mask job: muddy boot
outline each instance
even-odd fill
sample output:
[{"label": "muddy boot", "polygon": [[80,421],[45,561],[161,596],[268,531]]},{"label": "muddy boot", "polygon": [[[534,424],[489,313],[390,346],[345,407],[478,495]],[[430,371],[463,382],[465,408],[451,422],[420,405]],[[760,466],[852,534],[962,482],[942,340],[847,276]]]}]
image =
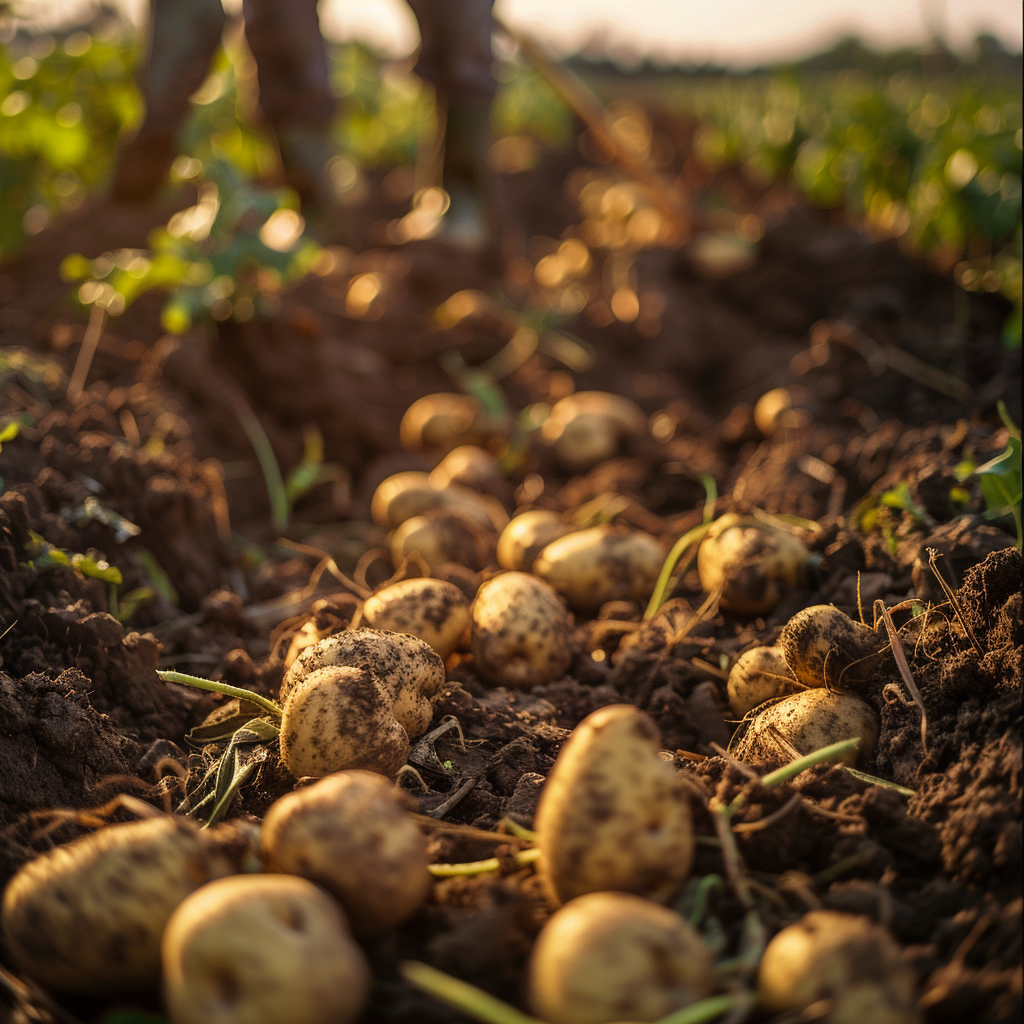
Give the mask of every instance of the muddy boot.
[{"label": "muddy boot", "polygon": [[150,45],[147,60],[140,74],[140,86],[146,106],[145,118],[136,136],[120,148],[115,162],[109,196],[116,202],[145,203],[153,199],[165,184],[177,150],[178,134],[190,111],[189,97],[201,86],[207,75],[211,61],[220,43],[226,19],[220,0],[153,0],[150,24]]}]

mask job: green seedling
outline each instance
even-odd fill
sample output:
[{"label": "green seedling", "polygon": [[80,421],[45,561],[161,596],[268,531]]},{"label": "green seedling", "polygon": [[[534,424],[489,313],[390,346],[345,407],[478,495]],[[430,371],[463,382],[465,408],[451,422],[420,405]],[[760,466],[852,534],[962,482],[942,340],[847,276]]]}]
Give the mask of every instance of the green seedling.
[{"label": "green seedling", "polygon": [[[644,615],[644,622],[653,619],[693,560],[696,555],[697,547],[712,524],[706,521],[682,535],[675,543],[664,563]],[[683,561],[684,553],[687,557]]]},{"label": "green seedling", "polygon": [[1009,433],[1007,448],[1002,454],[975,469],[973,474],[977,476],[986,506],[985,517],[992,519],[1010,515],[1015,525],[1018,550],[1024,550],[1024,533],[1022,529],[1021,507],[1022,495],[1022,448],[1020,428],[1011,420],[1004,402],[998,404],[999,413]]},{"label": "green seedling", "polygon": [[163,681],[176,683],[218,693],[254,704],[270,715],[273,722],[279,722],[283,713],[282,707],[276,702],[253,691],[221,682],[171,670],[158,670],[156,674]]},{"label": "green seedling", "polygon": [[70,553],[56,547],[34,532],[30,532],[30,539],[26,549],[31,557],[30,567],[39,569],[54,566],[68,566],[85,576],[97,579],[109,583],[119,585],[123,582],[120,570],[111,565],[96,552],[83,553]]}]

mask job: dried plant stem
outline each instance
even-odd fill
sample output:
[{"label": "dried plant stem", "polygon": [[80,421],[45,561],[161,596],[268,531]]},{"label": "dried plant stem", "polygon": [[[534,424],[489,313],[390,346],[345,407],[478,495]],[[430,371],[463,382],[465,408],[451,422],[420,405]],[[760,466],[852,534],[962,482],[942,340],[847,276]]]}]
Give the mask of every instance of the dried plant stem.
[{"label": "dried plant stem", "polygon": [[875,603],[875,612],[880,615],[888,634],[893,655],[902,678],[921,713],[921,731],[922,747],[927,753],[927,714],[923,700],[912,674],[890,613],[882,601],[878,599]]},{"label": "dried plant stem", "polygon": [[101,337],[106,315],[105,310],[97,304],[93,304],[91,308],[89,318],[75,365],[65,394],[69,402],[75,402],[83,391]]},{"label": "dried plant stem", "polygon": [[272,700],[247,689],[179,672],[166,670],[158,670],[156,674],[162,681],[178,683],[205,690],[220,693],[255,704],[278,719],[282,718],[283,710],[279,704]]}]

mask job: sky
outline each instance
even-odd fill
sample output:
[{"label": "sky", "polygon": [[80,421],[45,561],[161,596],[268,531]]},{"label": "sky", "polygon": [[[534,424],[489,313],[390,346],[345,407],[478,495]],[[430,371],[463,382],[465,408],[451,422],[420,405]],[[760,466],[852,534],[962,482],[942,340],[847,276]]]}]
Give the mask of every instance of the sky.
[{"label": "sky", "polygon": [[[612,50],[669,61],[714,62],[740,67],[800,57],[826,48],[844,35],[856,34],[878,49],[923,43],[935,30],[955,49],[965,49],[979,31],[991,32],[1009,49],[1021,50],[1024,18],[1020,0],[718,0],[714,4],[704,0],[497,0],[495,12],[512,26],[530,33],[557,56],[573,52],[598,35],[607,39]],[[403,0],[321,0],[320,13],[324,34],[331,40],[359,39],[394,57],[405,56],[415,48],[418,36],[413,17]],[[15,0],[15,7],[22,13],[51,19],[88,6],[88,0]],[[141,23],[148,8],[148,0],[114,0]],[[224,0],[228,8],[237,8],[241,0]]]}]

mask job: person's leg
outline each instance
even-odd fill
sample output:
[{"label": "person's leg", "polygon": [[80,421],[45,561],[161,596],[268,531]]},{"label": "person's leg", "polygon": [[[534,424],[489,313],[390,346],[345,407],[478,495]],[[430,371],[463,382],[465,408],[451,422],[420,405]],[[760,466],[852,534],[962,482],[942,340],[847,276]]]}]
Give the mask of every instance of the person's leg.
[{"label": "person's leg", "polygon": [[444,124],[442,184],[451,199],[447,232],[453,237],[476,243],[493,230],[493,177],[489,171],[487,159],[490,143],[489,111],[497,87],[491,72],[492,0],[407,0],[419,24],[422,43],[415,71],[434,85],[437,99],[439,122]]},{"label": "person's leg", "polygon": [[336,99],[330,91],[328,61],[324,41],[320,33],[315,0],[243,0],[246,38],[256,63],[260,108],[276,133],[286,180],[299,194],[307,219],[325,214],[333,204],[333,194],[327,177],[326,164],[331,155],[329,131],[336,109]]},{"label": "person's leg", "polygon": [[151,0],[150,43],[147,59],[139,78],[146,109],[144,120],[135,137],[120,148],[115,164],[110,197],[119,202],[145,202],[153,198],[166,182],[169,169],[177,153],[178,134],[189,112],[189,97],[202,85],[221,38],[226,19],[220,0]]}]

